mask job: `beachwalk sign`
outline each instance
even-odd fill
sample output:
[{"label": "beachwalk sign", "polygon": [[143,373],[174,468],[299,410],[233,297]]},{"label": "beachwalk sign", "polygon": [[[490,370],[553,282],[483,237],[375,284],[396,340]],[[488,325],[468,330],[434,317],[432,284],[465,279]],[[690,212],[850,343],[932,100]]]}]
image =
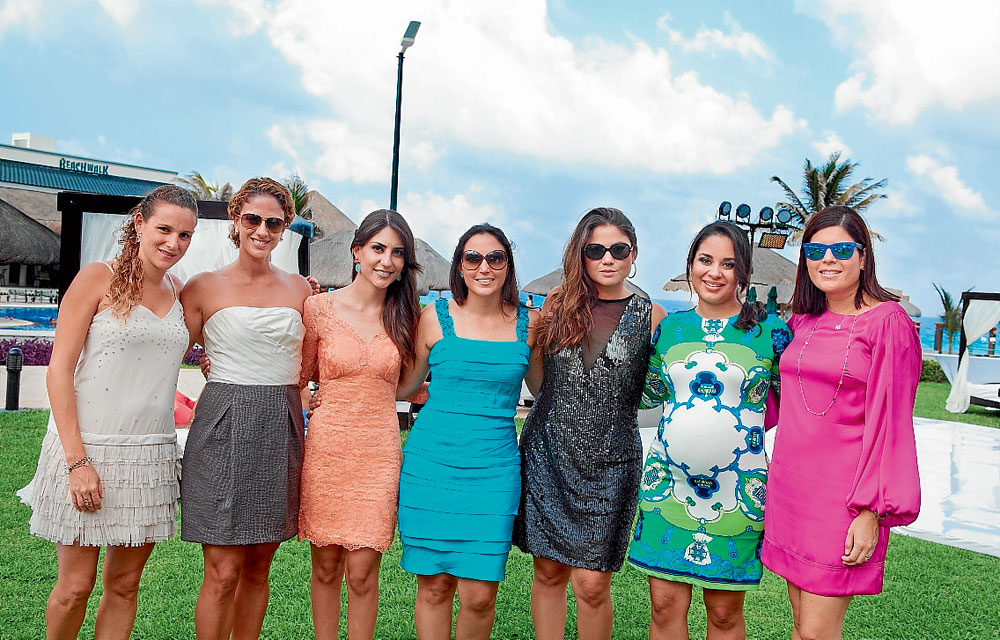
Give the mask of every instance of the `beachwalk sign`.
[{"label": "beachwalk sign", "polygon": [[64,169],[100,175],[108,175],[109,171],[109,164],[97,164],[89,162],[79,161],[63,157],[59,161],[59,168]]}]

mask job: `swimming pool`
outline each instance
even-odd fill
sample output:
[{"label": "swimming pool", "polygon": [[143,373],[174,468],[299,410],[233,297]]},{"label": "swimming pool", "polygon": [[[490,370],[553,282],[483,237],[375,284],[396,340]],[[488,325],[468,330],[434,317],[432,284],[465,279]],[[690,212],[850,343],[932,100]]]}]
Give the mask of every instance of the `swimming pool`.
[{"label": "swimming pool", "polygon": [[0,332],[4,333],[13,332],[41,332],[47,334],[53,334],[55,330],[55,322],[58,311],[57,306],[52,304],[17,305],[9,304],[0,307]]}]

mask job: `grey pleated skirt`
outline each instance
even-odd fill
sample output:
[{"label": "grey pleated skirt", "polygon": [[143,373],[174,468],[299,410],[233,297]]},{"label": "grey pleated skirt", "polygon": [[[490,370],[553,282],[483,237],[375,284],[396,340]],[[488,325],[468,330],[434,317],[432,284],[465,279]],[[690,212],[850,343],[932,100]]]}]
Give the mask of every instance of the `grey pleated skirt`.
[{"label": "grey pleated skirt", "polygon": [[295,385],[239,385],[211,382],[205,386],[198,403],[183,457],[181,488],[181,538],[186,541],[216,545],[243,545],[281,542],[297,535],[299,508],[299,487],[303,454],[303,424],[299,390]]}]

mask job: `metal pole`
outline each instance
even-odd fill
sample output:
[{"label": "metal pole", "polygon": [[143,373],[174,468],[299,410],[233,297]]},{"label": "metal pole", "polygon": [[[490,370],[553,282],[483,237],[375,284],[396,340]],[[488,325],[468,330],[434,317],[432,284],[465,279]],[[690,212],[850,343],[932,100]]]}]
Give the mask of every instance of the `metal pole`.
[{"label": "metal pole", "polygon": [[401,110],[403,69],[403,64],[404,56],[402,50],[398,55],[398,72],[394,135],[391,185],[390,210],[395,211],[397,206],[398,176],[400,135]]}]

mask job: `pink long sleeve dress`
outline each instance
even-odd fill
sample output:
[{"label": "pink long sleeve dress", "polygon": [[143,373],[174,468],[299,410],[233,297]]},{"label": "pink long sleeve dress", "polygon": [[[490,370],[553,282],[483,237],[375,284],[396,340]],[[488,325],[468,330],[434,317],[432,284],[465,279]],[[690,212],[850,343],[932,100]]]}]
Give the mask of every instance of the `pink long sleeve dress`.
[{"label": "pink long sleeve dress", "polygon": [[[921,367],[921,351],[914,324],[899,303],[884,302],[857,316],[846,316],[827,311],[817,316],[795,315],[788,324],[795,335],[779,365],[782,380],[781,409],[769,473],[762,560],[767,568],[805,591],[827,597],[881,593],[890,526],[907,525],[916,519],[921,501],[913,427],[913,408]],[[842,561],[847,530],[854,517],[865,507],[884,517],[880,523],[879,540],[870,559],[859,566],[845,566]]]}]

